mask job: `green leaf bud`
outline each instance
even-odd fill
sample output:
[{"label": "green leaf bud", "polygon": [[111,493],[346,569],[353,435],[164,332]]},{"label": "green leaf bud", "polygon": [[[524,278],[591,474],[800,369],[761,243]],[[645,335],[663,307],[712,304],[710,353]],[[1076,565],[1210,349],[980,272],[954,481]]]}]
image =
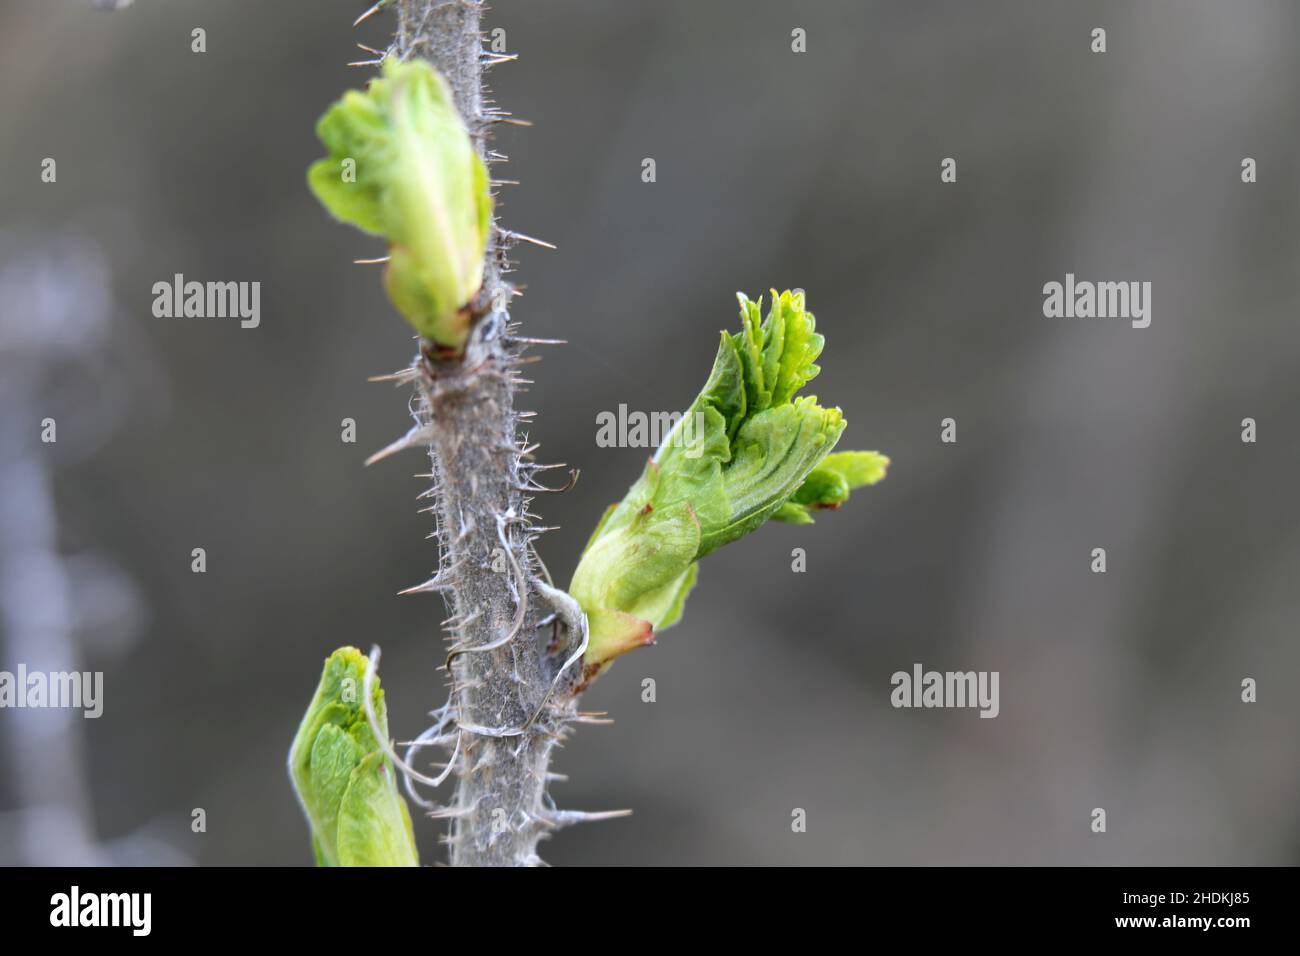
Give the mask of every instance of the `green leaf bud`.
[{"label": "green leaf bud", "polygon": [[739,294],[742,328],[738,334],[723,333],[711,374],[699,396],[675,426],[623,500],[606,512],[585,549],[568,590],[588,615],[591,641],[583,661],[589,681],[621,654],[654,641],[654,633],[676,622],[697,576],[699,558],[751,532],[770,519],[811,524],[811,511],[841,506],[851,490],[883,479],[889,459],[872,451],[829,455],[846,426],[840,409],[820,407],[815,397],[796,395],[820,370],[815,362],[825,345],[801,292],[772,293],[771,310],[763,320],[760,305]]},{"label": "green leaf bud", "polygon": [[330,154],[311,165],[307,179],[314,194],[335,218],[388,240],[390,248],[384,283],[391,302],[421,336],[447,349],[460,350],[468,336],[473,302],[481,287],[493,205],[487,173],[460,118],[446,82],[427,61],[387,59],[381,76],[372,80],[365,92],[349,91],[326,111],[317,124],[317,135]]}]

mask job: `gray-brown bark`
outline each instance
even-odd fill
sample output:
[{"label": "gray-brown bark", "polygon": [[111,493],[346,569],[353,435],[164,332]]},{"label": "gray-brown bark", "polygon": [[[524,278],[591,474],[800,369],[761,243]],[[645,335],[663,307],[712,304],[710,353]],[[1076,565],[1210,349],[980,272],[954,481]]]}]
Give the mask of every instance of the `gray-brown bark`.
[{"label": "gray-brown bark", "polygon": [[[427,589],[444,591],[451,611],[453,689],[446,724],[457,743],[455,800],[442,814],[452,819],[451,862],[455,865],[524,865],[538,863],[537,842],[550,830],[581,815],[556,813],[545,791],[550,752],[574,714],[571,688],[582,665],[573,659],[584,626],[565,597],[538,580],[532,540],[537,532],[528,507],[537,469],[520,434],[520,414],[514,408],[515,369],[524,340],[512,336],[508,309],[513,291],[504,278],[511,235],[494,225],[488,248],[481,301],[489,311],[477,322],[463,357],[440,356],[428,351],[414,363],[411,376],[420,394],[411,441],[428,441],[433,470],[441,570]],[[489,130],[502,116],[487,106],[482,73],[494,57],[483,50],[480,32],[481,4],[470,0],[396,0],[396,35],[387,56],[428,58],[447,79],[479,154],[490,166],[500,158],[489,149]]]}]

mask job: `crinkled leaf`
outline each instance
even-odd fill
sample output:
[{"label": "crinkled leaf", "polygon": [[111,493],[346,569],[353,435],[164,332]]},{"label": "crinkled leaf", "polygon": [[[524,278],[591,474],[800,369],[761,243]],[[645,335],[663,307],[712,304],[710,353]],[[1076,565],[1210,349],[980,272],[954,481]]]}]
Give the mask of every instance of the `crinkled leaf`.
[{"label": "crinkled leaf", "polygon": [[805,507],[790,502],[786,502],[774,512],[771,520],[798,525],[807,525],[815,523]]},{"label": "crinkled leaf", "polygon": [[832,472],[842,477],[850,489],[873,485],[884,479],[891,460],[886,456],[874,451],[854,451],[829,454],[819,465],[815,472]]},{"label": "crinkled leaf", "polygon": [[808,473],[837,441],[845,425],[839,409],[822,409],[811,396],[769,409],[747,420],[737,435],[733,460],[724,472],[724,491],[731,507],[727,521],[705,530],[698,558],[759,528],[798,488]]},{"label": "crinkled leaf", "polygon": [[790,523],[812,524],[811,511],[837,508],[849,499],[851,490],[875,484],[885,477],[890,462],[887,457],[876,452],[845,452],[829,455],[811,472],[786,504],[774,517]]},{"label": "crinkled leaf", "polygon": [[[569,589],[588,614],[592,641],[585,657],[589,674],[599,672],[612,657],[648,642],[647,630],[668,627],[680,618],[685,600],[697,577],[697,560],[773,519],[811,524],[810,509],[844,501],[849,488],[868,483],[873,464],[855,453],[827,458],[846,425],[838,408],[821,408],[814,397],[795,396],[820,371],[815,362],[825,345],[801,292],[774,293],[767,319],[761,318],[761,303],[739,296],[742,326],[738,334],[723,333],[711,374],[703,389],[621,503],[607,511],[590,540]],[[687,512],[693,519],[693,530],[682,519]]]}]

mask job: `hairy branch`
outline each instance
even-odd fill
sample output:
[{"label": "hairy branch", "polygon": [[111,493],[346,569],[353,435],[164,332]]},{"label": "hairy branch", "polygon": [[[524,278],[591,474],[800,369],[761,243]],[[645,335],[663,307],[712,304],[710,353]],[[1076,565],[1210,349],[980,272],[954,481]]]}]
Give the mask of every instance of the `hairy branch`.
[{"label": "hairy branch", "polygon": [[[515,373],[524,341],[513,336],[508,307],[514,291],[504,277],[510,266],[506,251],[515,238],[495,225],[488,244],[481,300],[485,314],[476,322],[463,355],[451,357],[427,348],[403,377],[417,388],[416,425],[398,447],[427,443],[431,460],[441,565],[434,579],[412,591],[442,590],[450,608],[452,699],[442,714],[454,721],[456,794],[452,805],[433,814],[451,819],[451,862],[455,865],[523,865],[539,863],[536,843],[551,830],[572,821],[572,814],[557,813],[546,792],[550,753],[574,715],[573,693],[581,666],[570,667],[585,636],[584,620],[569,598],[540,581],[532,542],[540,532],[528,507],[536,469],[514,405]],[[491,126],[505,117],[491,107],[484,89],[484,71],[495,58],[482,49],[480,30],[481,3],[474,0],[395,0],[396,32],[387,56],[428,58],[447,80],[480,157],[489,165],[504,159],[489,147]]]}]

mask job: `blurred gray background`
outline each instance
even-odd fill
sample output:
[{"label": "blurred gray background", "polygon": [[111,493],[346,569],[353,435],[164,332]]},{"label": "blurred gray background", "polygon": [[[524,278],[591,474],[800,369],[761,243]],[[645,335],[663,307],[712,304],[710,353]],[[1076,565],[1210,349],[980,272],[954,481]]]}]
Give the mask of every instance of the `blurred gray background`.
[{"label": "blurred gray background", "polygon": [[[521,58],[491,74],[500,104],[537,125],[501,133],[502,222],[560,247],[520,252],[518,317],[529,334],[572,340],[531,370],[542,458],[582,467],[576,491],[539,500],[547,564],[565,581],[597,516],[637,476],[646,452],[595,447],[598,411],[681,409],[706,378],[720,328],[735,326],[734,292],[803,286],[829,344],[814,391],[850,421],[841,447],[883,450],[895,462],[887,481],[810,527],[773,526],[707,559],[683,623],[614,667],[583,699],[617,723],[583,728],[557,756],[561,806],[636,809],[633,818],[566,830],[542,848],[552,864],[1280,864],[1300,861],[1298,666],[1300,306],[1300,8],[1286,2],[984,3],[498,1],[486,20]],[[382,248],[327,217],[304,186],[318,114],[368,71],[345,67],[359,41],[382,47],[390,18],[350,27],[366,0],[141,0],[112,15],[71,0],[6,0],[0,7],[0,277],[5,600],[0,669],[63,659],[107,675],[102,719],[0,710],[0,860],[309,864],[309,840],[284,772],[285,754],[329,650],[381,643],[393,733],[412,737],[443,697],[440,599],[395,597],[435,566],[416,453],[364,470],[362,460],[408,427],[405,393],[364,379],[405,365],[414,347],[371,270],[349,264]],[[913,666],[1000,671],[1001,716],[890,708],[890,675]],[[1041,287],[1067,274],[1153,283],[1153,324],[1043,318]],[[192,279],[262,282],[262,324],[153,318],[151,285],[179,272]],[[417,820],[425,861],[437,858],[436,826]],[[43,417],[58,419],[58,444],[38,442]],[[1089,52],[1092,27],[1108,29],[1108,53]],[[942,158],[958,159],[958,183],[939,183]],[[1259,680],[1259,703],[1240,702],[1243,677]],[[1108,549],[1108,573],[1089,572],[1092,548]],[[958,420],[957,444],[939,443],[942,418]],[[1090,833],[1091,808],[1107,809],[1108,833]],[[791,573],[791,548],[807,549],[808,574]],[[1240,182],[1244,156],[1258,160],[1258,184]],[[190,573],[192,548],[207,549],[208,573]],[[342,418],[358,421],[358,444],[340,442]],[[57,184],[40,182],[42,158],[57,158]],[[1239,441],[1245,416],[1258,420],[1259,442]],[[807,53],[790,52],[792,28],[807,30]],[[657,160],[657,183],[641,182],[642,158]],[[657,703],[641,702],[642,678],[657,680]],[[190,30],[202,26],[208,52],[191,53]],[[794,807],[807,810],[807,833],[790,832]],[[191,833],[192,809],[207,811],[207,833]]]}]

